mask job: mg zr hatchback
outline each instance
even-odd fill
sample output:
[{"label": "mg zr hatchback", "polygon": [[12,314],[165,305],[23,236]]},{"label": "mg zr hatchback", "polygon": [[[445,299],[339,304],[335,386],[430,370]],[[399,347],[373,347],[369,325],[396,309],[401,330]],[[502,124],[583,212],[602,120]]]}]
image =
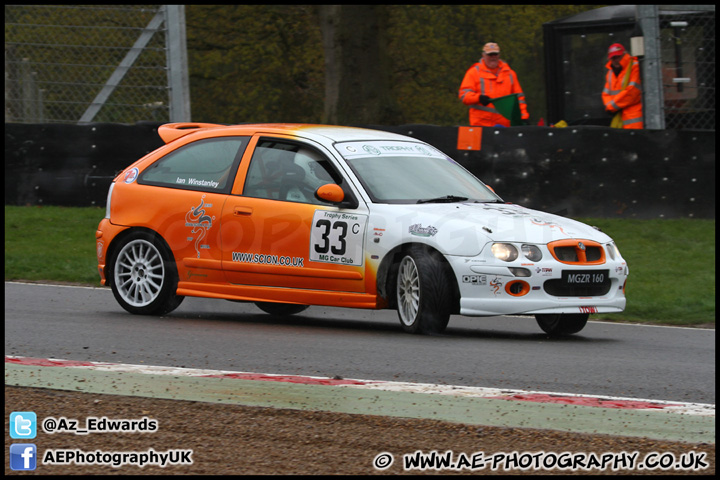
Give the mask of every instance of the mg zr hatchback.
[{"label": "mg zr hatchback", "polygon": [[506,203],[497,194],[448,156],[426,143],[401,135],[366,129],[330,126],[273,124],[228,126],[194,123],[161,125],[158,132],[166,144],[126,168],[111,184],[107,199],[107,211],[96,232],[98,268],[102,284],[110,286],[119,304],[132,314],[165,315],[190,296],[251,302],[272,315],[293,315],[312,305],[374,309],[396,309],[403,329],[414,334],[443,332],[452,313],[469,316],[532,315],[544,331],[555,336],[580,332],[591,313],[622,312],[626,303],[624,291],[629,268],[611,238],[597,229],[569,219]]}]

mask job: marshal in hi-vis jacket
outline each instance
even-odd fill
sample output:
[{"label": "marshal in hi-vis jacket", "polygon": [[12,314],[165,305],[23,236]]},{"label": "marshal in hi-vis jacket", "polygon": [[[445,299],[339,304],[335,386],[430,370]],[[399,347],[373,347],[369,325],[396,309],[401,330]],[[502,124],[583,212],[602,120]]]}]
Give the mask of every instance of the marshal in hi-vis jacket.
[{"label": "marshal in hi-vis jacket", "polygon": [[510,126],[510,121],[499,113],[490,102],[486,107],[479,103],[480,95],[496,98],[517,93],[520,107],[521,117],[524,121],[529,119],[525,97],[516,74],[505,61],[499,60],[497,76],[487,68],[482,59],[467,71],[461,84],[458,96],[463,103],[469,106],[469,117],[470,125],[491,127],[497,125]]},{"label": "marshal in hi-vis jacket", "polygon": [[[622,111],[622,129],[643,129],[642,98],[642,93],[640,79],[640,70],[637,58],[625,53],[620,62],[623,70],[616,76],[611,67],[611,60],[606,63],[607,70],[605,86],[602,93],[602,100],[606,110],[612,112]],[[628,71],[630,67],[628,81],[624,82]]]}]

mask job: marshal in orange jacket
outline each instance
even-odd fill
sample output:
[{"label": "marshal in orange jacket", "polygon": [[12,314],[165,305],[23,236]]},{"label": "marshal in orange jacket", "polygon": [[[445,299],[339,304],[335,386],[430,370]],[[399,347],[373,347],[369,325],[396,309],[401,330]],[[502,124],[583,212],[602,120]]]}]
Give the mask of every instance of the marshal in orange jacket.
[{"label": "marshal in orange jacket", "polygon": [[[606,110],[612,112],[622,111],[623,129],[643,129],[642,104],[642,94],[638,59],[625,53],[620,61],[622,69],[619,74],[615,74],[611,67],[611,60],[606,63],[607,70],[605,86],[602,93],[602,100]],[[623,84],[628,68],[630,68],[629,80],[623,89]]]},{"label": "marshal in orange jacket", "polygon": [[496,98],[517,93],[521,114],[523,121],[529,119],[525,97],[516,74],[505,61],[499,60],[497,76],[488,69],[482,59],[467,71],[461,84],[458,96],[462,102],[470,107],[469,114],[470,125],[491,127],[498,124],[509,127],[511,122],[499,113],[490,102],[486,107],[478,102],[481,95]]}]

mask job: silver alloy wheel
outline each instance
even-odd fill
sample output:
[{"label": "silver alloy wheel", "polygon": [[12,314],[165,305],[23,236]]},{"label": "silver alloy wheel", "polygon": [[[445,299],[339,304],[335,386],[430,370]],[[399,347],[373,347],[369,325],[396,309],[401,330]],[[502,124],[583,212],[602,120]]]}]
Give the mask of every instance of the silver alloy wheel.
[{"label": "silver alloy wheel", "polygon": [[121,297],[130,305],[134,307],[143,307],[154,301],[160,293],[165,279],[165,268],[161,253],[153,243],[143,239],[135,239],[126,244],[119,253],[114,268],[114,282]]},{"label": "silver alloy wheel", "polygon": [[398,273],[397,288],[397,292],[398,310],[401,322],[407,326],[411,326],[416,322],[418,314],[420,301],[420,279],[418,269],[414,259],[410,256],[406,256],[401,262]]}]

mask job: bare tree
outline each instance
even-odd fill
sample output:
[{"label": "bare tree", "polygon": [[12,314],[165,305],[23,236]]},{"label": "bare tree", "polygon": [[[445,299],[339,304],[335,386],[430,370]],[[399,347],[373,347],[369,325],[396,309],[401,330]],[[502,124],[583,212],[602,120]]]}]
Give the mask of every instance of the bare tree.
[{"label": "bare tree", "polygon": [[378,124],[385,125],[399,123],[398,112],[394,105],[390,88],[390,64],[387,49],[387,30],[388,8],[384,5],[323,5],[318,8],[325,56],[325,97],[324,122],[332,124]]}]

